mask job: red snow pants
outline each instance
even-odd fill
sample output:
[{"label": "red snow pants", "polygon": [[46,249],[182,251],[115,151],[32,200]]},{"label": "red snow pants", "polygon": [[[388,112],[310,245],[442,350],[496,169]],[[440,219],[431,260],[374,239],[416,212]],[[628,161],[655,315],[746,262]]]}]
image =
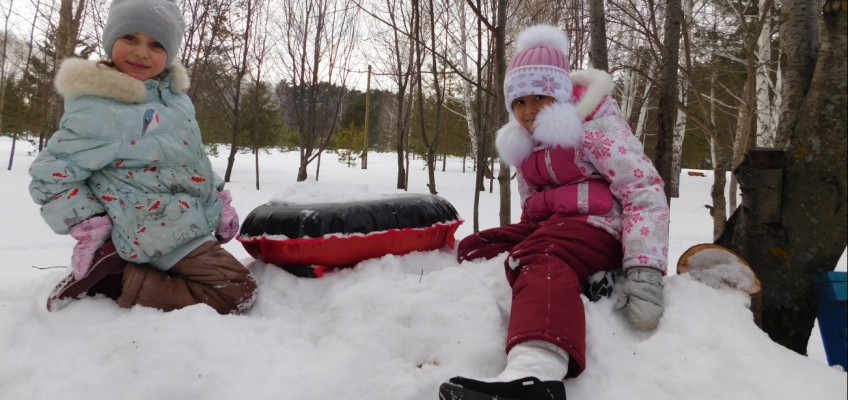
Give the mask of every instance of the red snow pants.
[{"label": "red snow pants", "polygon": [[507,352],[516,344],[531,340],[544,340],[565,349],[570,355],[569,369],[566,377],[578,376],[585,368],[586,334],[585,312],[581,296],[583,279],[594,273],[603,270],[620,268],[623,255],[620,241],[605,231],[588,223],[584,217],[555,215],[544,221],[512,224],[482,231],[464,238],[459,244],[457,257],[459,261],[483,258],[490,259],[504,252],[509,252],[505,265],[506,277],[512,289],[512,302],[506,347]]}]

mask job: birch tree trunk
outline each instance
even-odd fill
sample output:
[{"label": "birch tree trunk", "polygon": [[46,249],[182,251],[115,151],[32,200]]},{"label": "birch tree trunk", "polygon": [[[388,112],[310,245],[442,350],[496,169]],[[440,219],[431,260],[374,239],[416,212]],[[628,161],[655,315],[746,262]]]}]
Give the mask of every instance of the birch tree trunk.
[{"label": "birch tree trunk", "polygon": [[[735,139],[733,145],[733,149],[732,168],[737,167],[742,161],[745,154],[750,146],[751,126],[754,112],[753,107],[753,98],[754,96],[752,84],[753,76],[749,74],[743,89],[743,98],[738,111],[737,123]],[[730,181],[728,192],[729,211],[732,212],[737,208],[738,188],[737,176],[732,175]],[[752,68],[752,61],[749,57],[749,69]]]},{"label": "birch tree trunk", "polygon": [[650,80],[646,80],[643,89],[641,100],[641,104],[639,112],[639,116],[635,128],[635,135],[640,141],[644,143],[645,139],[647,119],[647,114],[650,106],[649,99],[649,95],[653,85]]},{"label": "birch tree trunk", "polygon": [[[710,91],[709,114],[709,122],[711,126],[715,126],[715,112],[716,108],[715,103],[715,75],[710,75]],[[716,141],[709,137],[710,150],[711,158],[711,164],[714,168],[717,164],[716,145]]]},{"label": "birch tree trunk", "polygon": [[[636,105],[644,103],[641,99],[646,97],[640,97],[640,84],[643,80],[640,74],[644,62],[643,58],[639,56],[634,56],[632,68],[627,69],[624,75],[624,81],[620,88],[621,95],[620,98],[620,105],[623,117],[629,122],[633,119]],[[637,38],[633,34],[628,42],[628,48],[634,49],[635,54],[639,54],[637,47]]]},{"label": "birch tree trunk", "polygon": [[636,95],[638,79],[635,70],[633,70],[626,73],[625,76],[624,81],[620,88],[620,104],[622,115],[629,122],[633,112]]},{"label": "birch tree trunk", "polygon": [[[761,29],[757,44],[756,85],[757,115],[757,147],[774,147],[777,123],[774,112],[775,104],[775,98],[772,94],[775,90],[775,85],[771,78],[771,42],[772,34],[771,19],[772,12],[769,10],[763,13],[766,18]],[[759,8],[767,7],[768,0],[759,0]]]},{"label": "birch tree trunk", "polygon": [[[674,129],[672,161],[672,170],[670,186],[671,186],[671,197],[679,197],[679,184],[682,167],[682,158],[683,146],[686,132],[687,118],[685,113],[678,112]],[[688,99],[687,90],[688,85],[685,80],[681,80],[680,84],[679,101],[682,106],[686,107]]]}]

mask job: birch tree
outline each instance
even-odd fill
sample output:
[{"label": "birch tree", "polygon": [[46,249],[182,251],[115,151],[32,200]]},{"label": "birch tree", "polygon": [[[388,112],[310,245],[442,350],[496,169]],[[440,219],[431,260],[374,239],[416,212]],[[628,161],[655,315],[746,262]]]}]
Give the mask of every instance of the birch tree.
[{"label": "birch tree", "polygon": [[[726,141],[717,128],[715,121],[715,110],[714,76],[710,75],[710,92],[709,96],[696,89],[694,85],[690,85],[689,95],[691,96],[690,101],[696,105],[695,107],[685,107],[680,110],[686,114],[687,119],[695,124],[708,136],[711,147],[712,164],[714,170],[712,187],[710,192],[712,203],[709,207],[710,213],[713,219],[713,237],[716,238],[724,232],[727,217],[727,200],[725,194],[725,190],[727,183],[726,177],[732,154]],[[698,82],[695,73],[695,64],[699,56],[696,52],[699,44],[694,43],[692,37],[696,29],[695,20],[683,19],[682,33],[685,65],[681,66],[681,70],[688,82]],[[704,45],[710,57],[713,61],[719,52],[717,44]],[[712,31],[717,31],[715,22]]]},{"label": "birch tree", "polygon": [[[664,11],[654,2],[611,1],[607,4],[608,8],[609,29],[615,33],[609,34],[611,49],[617,49],[608,53],[613,57],[610,61],[610,71],[624,70],[624,83],[621,87],[622,113],[633,125],[634,135],[644,144],[648,138],[648,130],[655,131],[655,127],[649,127],[649,114],[655,114],[657,86],[659,80],[661,60],[660,56],[663,50],[662,35],[660,24]],[[627,41],[620,41],[621,37],[626,37]]]},{"label": "birch tree", "polygon": [[[732,168],[738,166],[747,150],[755,145],[757,136],[756,125],[758,115],[757,104],[757,96],[758,64],[757,55],[761,52],[758,48],[761,38],[761,32],[768,20],[768,13],[772,4],[772,0],[764,0],[759,10],[751,7],[751,3],[739,1],[729,5],[739,22],[743,37],[743,46],[746,56],[744,60],[746,79],[743,88],[740,104],[733,150]],[[734,174],[731,178],[729,193],[729,202],[731,211],[736,209],[736,202],[738,185]]]},{"label": "birch tree", "polygon": [[[687,120],[685,112],[678,112],[676,118],[672,142],[671,167],[671,181],[666,183],[672,187],[669,192],[671,197],[679,197],[679,186],[682,164],[683,146],[686,134]],[[678,79],[678,101],[679,107],[687,108],[689,82],[685,79]],[[693,21],[694,0],[684,0],[682,18],[685,21]],[[684,65],[685,53],[680,53],[678,57],[678,65]],[[687,22],[682,25],[692,25]]]},{"label": "birch tree", "polygon": [[[780,76],[773,66],[772,59],[772,48],[774,9],[772,2],[768,0],[759,0],[758,8],[761,10],[761,14],[764,18],[757,42],[756,84],[757,124],[757,147],[774,147],[777,123],[777,110],[779,103],[778,89],[775,83],[780,80]],[[771,79],[773,74],[776,79]]]}]

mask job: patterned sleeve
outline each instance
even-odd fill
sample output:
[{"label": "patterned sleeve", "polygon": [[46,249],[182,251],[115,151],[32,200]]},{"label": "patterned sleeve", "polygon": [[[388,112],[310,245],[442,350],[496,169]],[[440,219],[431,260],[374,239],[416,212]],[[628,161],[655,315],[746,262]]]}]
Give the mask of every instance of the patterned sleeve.
[{"label": "patterned sleeve", "polygon": [[212,173],[213,175],[213,185],[217,191],[221,191],[224,190],[225,184],[225,180],[219,175],[213,171]]},{"label": "patterned sleeve", "polygon": [[583,148],[586,158],[605,179],[610,182],[610,188],[613,194],[622,207],[621,222],[622,245],[624,254],[623,263],[624,270],[636,266],[646,266],[656,268],[665,273],[667,269],[669,212],[668,203],[663,189],[664,183],[650,159],[645,155],[642,145],[632,133],[627,123],[621,118],[614,100],[608,98],[596,110],[591,120],[585,123],[586,137]]},{"label": "patterned sleeve", "polygon": [[121,141],[100,138],[84,137],[64,128],[54,133],[47,145],[31,164],[29,171],[31,178],[29,189],[33,201],[41,206],[41,215],[54,232],[64,234],[74,225],[97,214],[105,213],[106,209],[86,184],[93,171],[101,168],[113,160]]}]

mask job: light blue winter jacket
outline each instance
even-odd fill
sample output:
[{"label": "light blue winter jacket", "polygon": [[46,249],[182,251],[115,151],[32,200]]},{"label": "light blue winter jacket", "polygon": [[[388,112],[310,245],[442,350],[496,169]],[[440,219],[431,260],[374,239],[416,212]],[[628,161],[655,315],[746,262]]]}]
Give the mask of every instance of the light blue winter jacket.
[{"label": "light blue winter jacket", "polygon": [[56,88],[65,99],[65,111],[58,129],[30,167],[32,180],[29,188],[32,198],[40,205],[43,218],[56,233],[66,234],[72,226],[97,214],[107,212],[113,221],[112,239],[122,258],[135,263],[150,263],[164,271],[202,243],[212,239],[220,220],[222,207],[217,195],[224,182],[213,171],[203,145],[192,102],[186,94],[188,78],[184,68],[175,64],[168,68],[165,79],[140,81],[94,61],[71,59],[63,63],[57,76]]}]

